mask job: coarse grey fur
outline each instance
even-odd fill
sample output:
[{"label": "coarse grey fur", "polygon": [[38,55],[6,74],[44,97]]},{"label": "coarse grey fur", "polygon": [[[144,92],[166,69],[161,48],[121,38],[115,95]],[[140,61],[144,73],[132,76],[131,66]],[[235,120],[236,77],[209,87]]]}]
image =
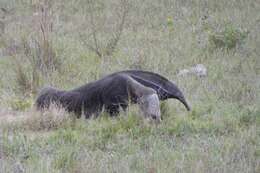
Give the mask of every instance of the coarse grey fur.
[{"label": "coarse grey fur", "polygon": [[157,93],[160,100],[165,100],[171,98],[177,99],[178,100],[182,103],[183,103],[186,108],[189,111],[191,109],[184,96],[182,92],[177,86],[177,85],[170,81],[166,78],[156,73],[151,72],[147,71],[137,70],[125,70],[127,71],[123,71],[115,73],[116,74],[126,74],[130,76],[138,82],[147,87],[153,88]]},{"label": "coarse grey fur", "polygon": [[44,88],[40,93],[36,101],[36,105],[38,109],[50,108],[49,107],[52,102],[60,105],[70,112],[74,112],[79,118],[83,113],[87,119],[92,115],[97,116],[99,115],[103,108],[112,116],[117,115],[119,112],[120,106],[124,111],[130,103],[139,104],[140,108],[145,116],[151,117],[154,119],[160,119],[160,115],[159,100],[164,100],[170,98],[175,98],[182,102],[188,110],[191,110],[182,93],[176,85],[164,77],[158,74],[152,72],[136,70],[128,70],[114,73],[94,82],[91,82],[82,86],[68,91],[60,90],[50,87]]},{"label": "coarse grey fur", "polygon": [[53,103],[57,104],[65,108],[68,112],[74,112],[79,118],[82,113],[88,118],[93,115],[97,117],[103,108],[112,116],[119,114],[119,108],[121,107],[125,110],[129,104],[129,102],[139,105],[141,110],[146,117],[150,117],[157,120],[161,120],[160,115],[159,99],[156,93],[156,91],[139,83],[129,76],[125,74],[114,74],[106,77],[97,81],[93,82],[72,90],[66,91],[60,90],[50,87],[45,88],[40,92],[38,97],[36,101],[36,105],[38,109],[42,109],[49,108],[50,104]]}]

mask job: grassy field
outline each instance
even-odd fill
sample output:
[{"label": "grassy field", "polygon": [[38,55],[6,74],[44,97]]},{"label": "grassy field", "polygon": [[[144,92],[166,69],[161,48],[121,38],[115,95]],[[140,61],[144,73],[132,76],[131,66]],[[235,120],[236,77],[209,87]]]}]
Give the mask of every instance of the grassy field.
[{"label": "grassy field", "polygon": [[[86,0],[0,0],[0,172],[35,172],[39,173],[60,172],[139,172],[154,173],[158,172],[223,173],[260,173],[260,21],[260,0],[130,0]],[[176,83],[184,93],[192,108],[188,113],[182,104],[175,100],[169,100],[162,103],[161,108],[163,120],[160,124],[156,125],[142,118],[136,106],[131,106],[129,110],[118,117],[112,118],[104,114],[96,119],[77,119],[72,115],[53,107],[49,111],[42,113],[36,111],[33,105],[37,92],[44,86],[52,86],[64,89],[70,89],[100,78],[106,74],[125,69],[142,69],[160,73]],[[197,64],[203,64],[207,69],[207,76],[201,77],[191,74],[182,76],[177,75],[180,70],[191,67]]]}]

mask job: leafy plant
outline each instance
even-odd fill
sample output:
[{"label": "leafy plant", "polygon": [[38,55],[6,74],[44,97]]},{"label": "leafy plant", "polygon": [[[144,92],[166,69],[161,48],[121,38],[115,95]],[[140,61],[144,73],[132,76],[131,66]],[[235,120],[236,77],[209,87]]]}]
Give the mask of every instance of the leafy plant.
[{"label": "leafy plant", "polygon": [[209,41],[212,46],[216,48],[224,48],[228,50],[235,48],[238,45],[242,43],[242,42],[247,36],[249,32],[245,30],[239,29],[230,24],[227,24],[222,31],[216,31],[210,34],[209,37]]}]

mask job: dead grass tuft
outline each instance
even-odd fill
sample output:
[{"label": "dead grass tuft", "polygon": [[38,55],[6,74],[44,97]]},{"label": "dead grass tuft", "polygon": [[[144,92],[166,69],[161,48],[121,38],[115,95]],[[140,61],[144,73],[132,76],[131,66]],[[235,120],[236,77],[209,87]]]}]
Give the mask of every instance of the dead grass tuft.
[{"label": "dead grass tuft", "polygon": [[64,125],[69,122],[72,118],[70,117],[73,115],[68,114],[65,110],[60,108],[56,106],[51,106],[51,108],[42,112],[37,111],[34,109],[29,110],[25,112],[23,112],[5,111],[1,112],[0,119],[0,125],[5,129],[18,130],[16,129],[23,130],[33,130],[31,131],[51,130],[56,129]]}]

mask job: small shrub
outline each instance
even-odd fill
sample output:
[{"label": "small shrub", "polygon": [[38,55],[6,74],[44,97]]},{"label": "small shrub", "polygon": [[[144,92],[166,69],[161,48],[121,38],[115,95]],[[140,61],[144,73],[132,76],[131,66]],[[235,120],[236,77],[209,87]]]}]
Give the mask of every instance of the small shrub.
[{"label": "small shrub", "polygon": [[51,75],[53,71],[60,71],[62,64],[56,53],[56,51],[53,45],[53,25],[54,12],[53,1],[44,0],[37,2],[37,15],[34,15],[35,21],[39,21],[35,25],[35,29],[31,30],[25,31],[26,34],[20,33],[21,35],[19,42],[19,46],[21,50],[18,55],[14,50],[11,54],[14,58],[14,62],[13,67],[15,73],[17,86],[19,93],[31,93],[35,94],[39,84],[41,77],[47,77]]},{"label": "small shrub", "polygon": [[14,70],[15,76],[16,88],[14,89],[17,89],[19,93],[21,93],[24,95],[34,93],[36,93],[36,91],[39,85],[40,77],[38,72],[34,66],[27,67],[18,62],[22,60],[20,59],[16,59],[18,58],[14,57]]},{"label": "small shrub", "polygon": [[253,110],[247,109],[247,110],[243,112],[241,116],[239,117],[239,121],[240,125],[250,126],[251,125],[255,123],[260,124],[259,121],[260,123],[260,110]]},{"label": "small shrub", "polygon": [[15,68],[16,77],[16,81],[18,89],[24,93],[25,92],[29,90],[30,90],[31,86],[30,85],[30,80],[20,64],[17,63],[18,65],[16,69]]},{"label": "small shrub", "polygon": [[209,35],[209,42],[213,47],[218,48],[224,48],[228,50],[235,48],[238,44],[239,44],[247,37],[248,33],[248,31],[244,31],[240,29],[235,28],[233,25],[227,25],[224,29],[223,31],[218,32],[214,32]]}]

